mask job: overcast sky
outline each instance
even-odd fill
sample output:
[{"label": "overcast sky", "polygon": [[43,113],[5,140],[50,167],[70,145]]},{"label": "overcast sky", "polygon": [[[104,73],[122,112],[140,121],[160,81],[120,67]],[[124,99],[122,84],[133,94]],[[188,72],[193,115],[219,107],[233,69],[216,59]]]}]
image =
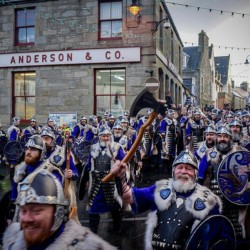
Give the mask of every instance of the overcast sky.
[{"label": "overcast sky", "polygon": [[[166,0],[166,3],[173,19],[175,25],[183,42],[184,46],[192,46],[192,44],[185,42],[190,42],[197,46],[198,44],[198,35],[202,29],[205,31],[209,38],[209,45],[213,44],[215,47],[215,56],[231,55],[232,77],[238,86],[242,81],[246,81],[250,82],[250,65],[245,65],[244,63],[248,55],[249,63],[250,61],[250,0],[171,0]],[[176,5],[170,3],[178,3],[201,8],[198,12],[196,8]],[[234,49],[219,48],[215,46],[234,47]],[[244,18],[236,12],[245,14]],[[223,11],[223,15],[218,11],[214,10],[219,10]],[[225,11],[229,11],[231,13],[226,13]],[[211,8],[211,12],[207,10]],[[236,13],[232,16],[232,12]],[[249,48],[245,50],[241,48]]]}]

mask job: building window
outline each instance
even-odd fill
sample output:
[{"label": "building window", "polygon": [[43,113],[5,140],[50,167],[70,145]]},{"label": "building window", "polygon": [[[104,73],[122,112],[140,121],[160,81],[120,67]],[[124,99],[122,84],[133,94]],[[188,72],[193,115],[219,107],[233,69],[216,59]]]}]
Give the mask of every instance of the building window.
[{"label": "building window", "polygon": [[121,39],[122,35],[122,1],[100,1],[99,8],[99,28],[100,32],[99,33],[99,39]]},{"label": "building window", "polygon": [[15,13],[15,45],[29,45],[34,44],[35,38],[35,10],[36,9],[33,8],[29,9],[17,9]]},{"label": "building window", "polygon": [[104,112],[108,111],[116,117],[122,115],[125,108],[126,88],[125,73],[125,69],[101,69],[95,71],[95,109],[94,113],[99,116],[103,116]]},{"label": "building window", "polygon": [[13,109],[13,116],[17,116],[21,118],[21,120],[28,120],[32,118],[35,114],[36,113],[35,104],[35,89],[36,85],[35,83],[36,73],[34,72],[20,72],[16,73],[17,72],[13,73],[13,101],[12,105]]}]

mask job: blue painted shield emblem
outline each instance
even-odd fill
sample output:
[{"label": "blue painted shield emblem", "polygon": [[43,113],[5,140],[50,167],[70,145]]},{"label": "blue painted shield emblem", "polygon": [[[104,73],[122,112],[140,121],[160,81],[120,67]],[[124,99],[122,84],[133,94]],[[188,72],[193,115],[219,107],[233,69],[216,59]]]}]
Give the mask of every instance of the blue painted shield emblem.
[{"label": "blue painted shield emblem", "polygon": [[217,154],[217,152],[216,151],[212,151],[211,153],[210,151],[210,156],[211,158],[215,158]]},{"label": "blue painted shield emblem", "polygon": [[206,208],[205,203],[204,205],[204,201],[199,198],[197,199],[196,200],[194,204],[194,208],[196,211],[200,211]]},{"label": "blue painted shield emblem", "polygon": [[203,147],[199,150],[203,153],[204,153],[206,149],[206,147]]},{"label": "blue painted shield emblem", "polygon": [[239,205],[250,205],[250,151],[238,151],[228,155],[221,163],[219,166],[217,177],[218,179],[218,184],[221,191],[224,197],[230,202]]},{"label": "blue painted shield emblem", "polygon": [[55,155],[53,158],[53,159],[55,163],[59,163],[62,158],[60,155]]},{"label": "blue painted shield emblem", "polygon": [[172,191],[168,188],[166,189],[164,189],[160,191],[160,194],[161,198],[165,200],[166,199],[167,199],[171,192]]}]

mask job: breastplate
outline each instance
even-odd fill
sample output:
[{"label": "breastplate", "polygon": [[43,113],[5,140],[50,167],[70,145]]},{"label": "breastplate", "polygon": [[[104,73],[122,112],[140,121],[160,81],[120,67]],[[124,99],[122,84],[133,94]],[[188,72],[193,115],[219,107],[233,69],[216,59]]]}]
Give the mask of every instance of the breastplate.
[{"label": "breastplate", "polygon": [[100,153],[94,160],[94,169],[97,171],[103,172],[106,171],[110,171],[111,165],[111,158],[106,154],[103,155],[101,151]]},{"label": "breastplate", "polygon": [[195,219],[192,214],[187,211],[185,207],[184,201],[178,208],[175,201],[172,205],[168,210],[158,211],[157,215],[158,219],[158,223],[153,233],[152,242],[153,249],[183,249],[184,246],[187,239],[190,234],[191,228]]}]

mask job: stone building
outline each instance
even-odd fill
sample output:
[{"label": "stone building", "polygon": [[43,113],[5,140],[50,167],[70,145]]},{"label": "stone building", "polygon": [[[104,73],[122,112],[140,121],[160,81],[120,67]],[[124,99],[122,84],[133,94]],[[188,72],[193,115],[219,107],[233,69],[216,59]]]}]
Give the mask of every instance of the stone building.
[{"label": "stone building", "polygon": [[213,49],[213,45],[209,46],[209,39],[206,33],[203,30],[199,33],[198,46],[186,47],[184,49],[185,62],[183,72],[183,80],[184,84],[192,86],[191,90],[193,95],[194,95],[196,100],[196,104],[203,108],[206,106],[211,105],[216,102],[216,95],[213,95],[213,91],[216,89],[215,84],[215,73],[213,59],[214,61]]},{"label": "stone building", "polygon": [[165,2],[152,0],[141,0],[142,8],[139,14],[132,15],[127,8],[132,4],[131,0],[55,0],[51,1],[41,0],[36,1],[14,0],[0,2],[0,118],[3,126],[9,126],[12,116],[19,116],[22,123],[28,123],[31,117],[35,116],[40,124],[44,124],[48,116],[56,117],[60,123],[69,115],[75,121],[82,115],[88,116],[92,114],[103,115],[104,111],[109,111],[116,115],[122,114],[123,110],[129,109],[136,96],[144,89],[146,79],[152,75],[160,80],[160,88],[155,95],[160,98],[164,98],[167,91],[171,91],[175,103],[182,103],[184,93],[182,85],[182,55],[183,45]]}]

